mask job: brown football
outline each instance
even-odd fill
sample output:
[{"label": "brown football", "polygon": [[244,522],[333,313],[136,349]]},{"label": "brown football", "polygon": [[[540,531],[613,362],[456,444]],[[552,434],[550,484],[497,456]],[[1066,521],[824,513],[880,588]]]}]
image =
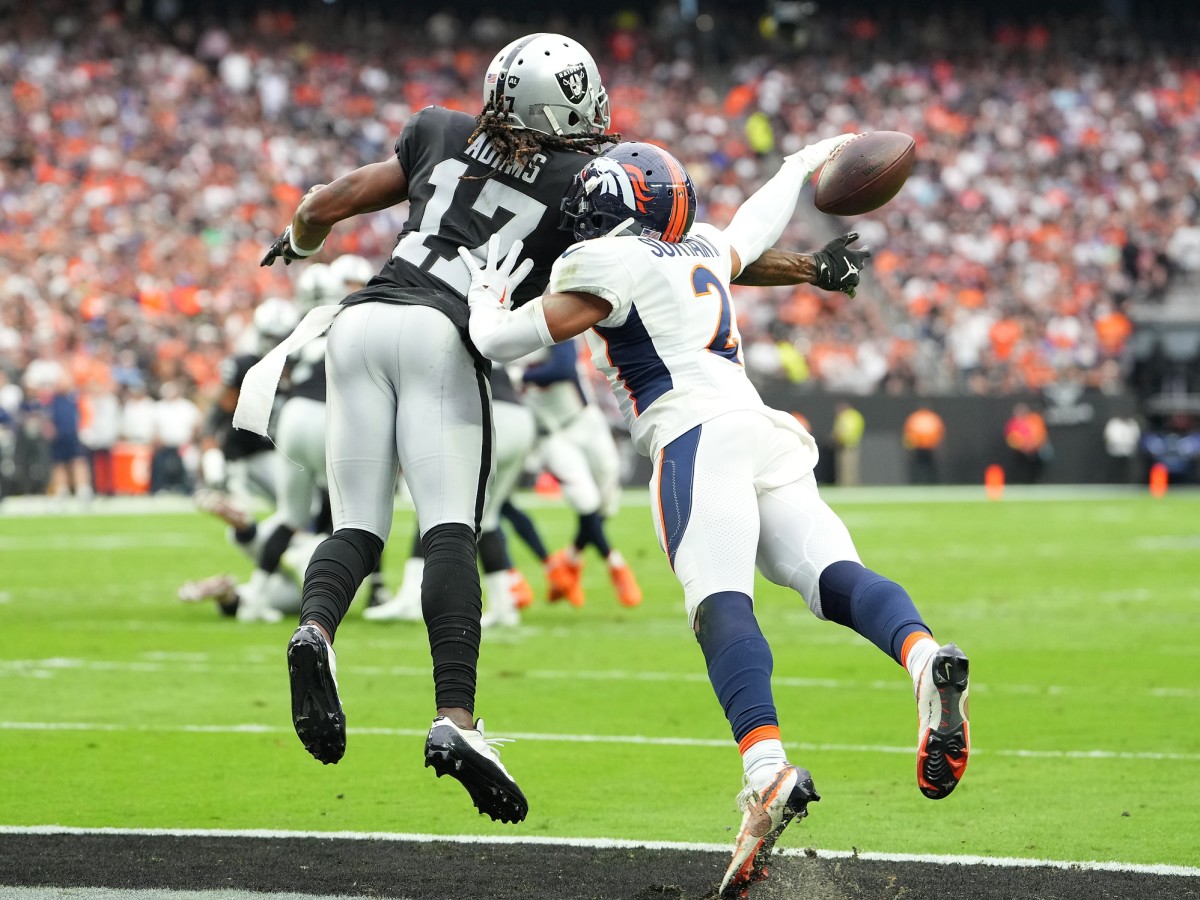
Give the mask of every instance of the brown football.
[{"label": "brown football", "polygon": [[894,131],[878,131],[861,134],[841,146],[825,163],[818,178],[814,199],[815,207],[825,213],[842,216],[860,215],[878,209],[896,196],[911,172],[915,157],[915,142],[910,135]]}]

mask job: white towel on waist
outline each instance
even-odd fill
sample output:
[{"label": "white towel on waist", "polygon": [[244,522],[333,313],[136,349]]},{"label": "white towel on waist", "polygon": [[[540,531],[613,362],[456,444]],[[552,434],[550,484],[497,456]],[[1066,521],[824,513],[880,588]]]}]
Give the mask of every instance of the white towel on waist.
[{"label": "white towel on waist", "polygon": [[266,436],[276,391],[286,360],[289,355],[328,330],[333,320],[343,308],[339,303],[316,307],[308,312],[292,333],[249,369],[243,381],[233,419],[234,427]]}]

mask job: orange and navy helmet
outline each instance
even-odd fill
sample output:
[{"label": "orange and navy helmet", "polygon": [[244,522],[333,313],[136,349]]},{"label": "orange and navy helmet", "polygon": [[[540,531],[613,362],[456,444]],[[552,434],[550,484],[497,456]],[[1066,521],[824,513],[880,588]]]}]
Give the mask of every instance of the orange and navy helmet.
[{"label": "orange and navy helmet", "polygon": [[577,242],[607,235],[629,220],[633,222],[618,233],[640,235],[672,243],[682,240],[694,221],[697,200],[693,184],[682,164],[665,150],[647,143],[625,142],[613,146],[587,164],[574,178],[561,204],[560,228],[572,232]]}]

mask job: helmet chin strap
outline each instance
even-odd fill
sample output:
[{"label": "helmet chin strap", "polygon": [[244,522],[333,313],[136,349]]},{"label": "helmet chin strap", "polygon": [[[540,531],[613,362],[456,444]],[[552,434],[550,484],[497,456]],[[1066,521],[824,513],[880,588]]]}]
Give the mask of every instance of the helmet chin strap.
[{"label": "helmet chin strap", "polygon": [[564,132],[563,128],[558,122],[549,105],[542,105],[542,111],[549,122],[556,136],[563,136]]},{"label": "helmet chin strap", "polygon": [[604,235],[604,237],[628,235],[632,235],[636,233],[636,221],[631,217],[623,221]]}]

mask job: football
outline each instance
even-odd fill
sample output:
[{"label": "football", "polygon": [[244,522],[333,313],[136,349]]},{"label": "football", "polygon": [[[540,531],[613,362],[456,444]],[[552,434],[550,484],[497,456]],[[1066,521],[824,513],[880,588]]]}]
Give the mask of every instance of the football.
[{"label": "football", "polygon": [[859,215],[876,210],[888,202],[898,193],[911,172],[915,157],[915,142],[910,135],[894,131],[876,131],[862,134],[846,142],[827,160],[820,172],[815,191],[814,203],[817,209],[825,213],[842,216]]}]

